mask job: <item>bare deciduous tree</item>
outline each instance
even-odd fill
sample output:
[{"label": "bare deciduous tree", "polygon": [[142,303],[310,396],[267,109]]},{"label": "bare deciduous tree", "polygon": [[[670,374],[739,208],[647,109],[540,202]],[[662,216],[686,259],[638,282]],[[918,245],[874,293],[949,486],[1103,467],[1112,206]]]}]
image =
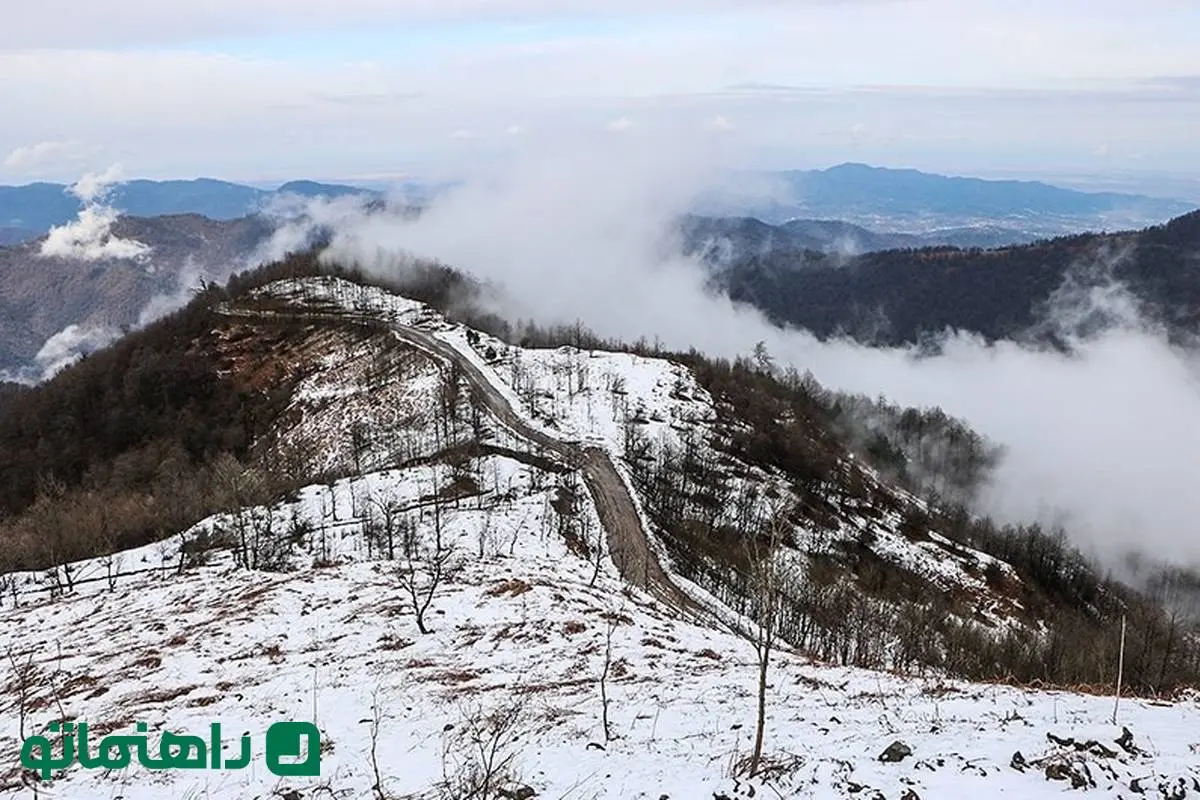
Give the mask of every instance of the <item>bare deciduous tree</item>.
[{"label": "bare deciduous tree", "polygon": [[[10,646],[6,654],[13,673],[7,688],[14,696],[10,706],[15,712],[18,728],[18,744],[26,739],[26,725],[34,698],[34,690],[40,678],[39,672],[33,661],[33,653],[29,652],[25,661],[19,661]],[[34,800],[38,799],[41,780],[35,771],[21,769],[21,783],[31,790]]]},{"label": "bare deciduous tree", "polygon": [[608,613],[605,634],[605,640],[604,661],[599,683],[601,697],[602,725],[606,743],[611,742],[612,738],[609,716],[609,705],[610,701],[607,690],[607,681],[611,670],[612,658],[612,642],[613,634],[621,617],[615,613]]},{"label": "bare deciduous tree", "polygon": [[38,681],[38,671],[33,662],[33,652],[28,653],[26,658],[23,662],[19,661],[10,646],[6,653],[12,672],[12,676],[9,686],[14,697],[13,706],[15,707],[18,725],[19,741],[23,742],[26,737],[26,724],[34,689]]},{"label": "bare deciduous tree", "polygon": [[115,552],[116,544],[110,539],[106,539],[103,543],[103,547],[106,554],[102,559],[102,563],[105,569],[105,576],[107,585],[110,591],[115,591],[117,579],[120,575],[124,560],[123,554]]},{"label": "bare deciduous tree", "polygon": [[408,595],[415,615],[418,628],[423,635],[430,632],[425,622],[425,615],[437,590],[444,580],[452,574],[457,566],[455,547],[445,539],[442,509],[443,501],[435,492],[435,499],[431,506],[433,537],[431,543],[417,542],[414,548],[406,548],[406,554],[402,564],[396,570],[398,581]]},{"label": "bare deciduous tree", "polygon": [[[603,560],[605,532],[603,525],[597,525],[595,539],[592,545],[593,549],[593,571],[589,583],[589,588],[594,587],[597,581]],[[586,512],[581,515],[582,538],[586,542],[588,538],[588,533],[591,526],[591,516]]]},{"label": "bare deciduous tree", "polygon": [[402,531],[402,510],[399,501],[394,498],[378,492],[374,492],[366,499],[367,531],[368,539],[384,553],[387,560],[395,560],[397,540]]},{"label": "bare deciduous tree", "polygon": [[493,529],[494,523],[493,517],[495,512],[494,507],[489,507],[484,511],[482,520],[478,530],[478,556],[481,560],[485,557],[490,544],[492,550],[495,550],[494,533]]},{"label": "bare deciduous tree", "polygon": [[444,763],[445,780],[442,785],[443,796],[449,800],[492,800],[515,796],[507,788],[517,781],[515,762],[519,751],[515,748],[526,713],[521,700],[515,698],[506,703],[488,711],[478,708],[462,710],[462,723],[456,727],[445,745],[444,760],[453,762],[453,766]]},{"label": "bare deciduous tree", "polygon": [[763,531],[750,533],[746,539],[746,553],[750,588],[754,610],[754,622],[750,637],[755,650],[758,667],[756,720],[754,744],[747,769],[748,777],[757,776],[762,760],[766,714],[766,700],[770,659],[774,649],[778,630],[781,595],[785,577],[778,559],[778,549],[789,527],[786,516],[786,507],[780,499],[773,503]]},{"label": "bare deciduous tree", "polygon": [[372,717],[368,720],[371,745],[370,750],[370,758],[374,782],[372,787],[376,800],[387,800],[387,796],[384,791],[383,782],[378,759],[378,742],[383,713],[379,698],[380,691],[377,687],[372,693]]}]

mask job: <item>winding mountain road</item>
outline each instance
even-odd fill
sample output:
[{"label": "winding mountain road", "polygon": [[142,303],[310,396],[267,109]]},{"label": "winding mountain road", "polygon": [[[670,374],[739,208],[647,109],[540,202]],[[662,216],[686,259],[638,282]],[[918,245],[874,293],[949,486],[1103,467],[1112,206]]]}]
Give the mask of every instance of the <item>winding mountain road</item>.
[{"label": "winding mountain road", "polygon": [[557,455],[580,472],[592,498],[607,538],[609,551],[620,574],[627,582],[642,587],[667,605],[687,614],[704,616],[704,609],[672,581],[661,565],[651,548],[638,511],[629,489],[607,451],[600,447],[580,445],[553,437],[529,425],[515,410],[484,372],[458,349],[424,331],[391,322],[392,334],[400,341],[440,360],[454,363],[490,412],[515,434]]},{"label": "winding mountain road", "polygon": [[[711,619],[711,613],[673,582],[650,547],[648,536],[628,485],[604,448],[560,439],[535,428],[516,412],[505,396],[479,366],[455,347],[425,331],[390,320],[371,318],[372,323],[384,322],[396,340],[437,360],[454,364],[495,419],[517,436],[552,453],[574,469],[578,469],[592,498],[607,539],[609,552],[622,579],[644,589],[661,602],[685,616],[698,620]],[[310,308],[290,312],[228,308],[221,313],[246,317],[291,317],[311,320],[354,321],[355,312],[320,311]]]}]

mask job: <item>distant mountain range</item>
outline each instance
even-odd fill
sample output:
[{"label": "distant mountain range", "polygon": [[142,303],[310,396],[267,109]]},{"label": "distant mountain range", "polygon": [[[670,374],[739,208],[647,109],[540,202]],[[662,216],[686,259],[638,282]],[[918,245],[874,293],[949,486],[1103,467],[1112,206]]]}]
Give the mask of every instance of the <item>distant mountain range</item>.
[{"label": "distant mountain range", "polygon": [[[1075,219],[1073,232],[1087,229],[1086,219],[1116,220],[1120,214],[1159,213],[1188,204],[1117,194],[1087,194],[1034,183],[947,178],[910,171],[845,165],[825,171],[783,173],[808,193],[806,202],[832,214],[894,214],[887,219],[947,219],[951,209],[987,216],[958,227],[943,226],[921,232],[887,232],[845,220],[802,218],[772,222],[748,217],[684,216],[678,227],[685,250],[710,262],[712,282],[736,300],[756,305],[778,323],[805,326],[821,336],[845,332],[880,343],[909,343],[948,327],[975,331],[991,339],[1019,336],[1037,322],[1040,307],[1063,282],[1071,265],[1092,260],[1105,248],[1134,253],[1113,271],[1177,331],[1200,334],[1200,278],[1193,255],[1200,250],[1199,213],[1183,215],[1168,225],[1142,232],[1055,237],[1037,231]],[[41,256],[38,242],[6,246],[75,219],[81,204],[59,183],[0,188],[0,374],[34,377],[55,362],[57,349],[93,350],[115,332],[176,301],[200,276],[220,280],[251,265],[276,228],[271,218],[249,213],[285,193],[304,197],[362,195],[378,202],[383,193],[346,185],[296,181],[271,190],[203,179],[190,181],[132,181],[115,187],[109,201],[126,213],[107,235],[147,245],[150,255],[96,260]],[[436,189],[413,187],[409,197],[425,203]]]},{"label": "distant mountain range", "polygon": [[963,228],[950,228],[919,234],[880,232],[840,220],[794,219],[778,225],[772,225],[752,217],[710,217],[686,214],[679,222],[684,251],[714,264],[721,264],[737,258],[779,250],[807,250],[830,254],[855,255],[868,252],[894,249],[951,246],[963,248],[988,248],[1034,242],[1038,236],[1017,230],[987,225]]},{"label": "distant mountain range", "polygon": [[30,229],[14,227],[4,227],[0,226],[0,247],[14,245],[35,238],[39,234],[35,231]]},{"label": "distant mountain range", "polygon": [[[771,172],[742,176],[771,188],[771,199],[738,199],[718,190],[704,194],[691,210],[697,216],[754,218],[771,225],[789,224],[788,229],[771,233],[774,238],[815,250],[861,252],[881,249],[949,244],[964,247],[990,247],[1023,243],[1067,233],[1132,229],[1157,224],[1195,209],[1195,203],[1112,192],[1094,193],[1066,189],[1039,182],[950,177],[906,169],[889,169],[857,164],[844,164],[824,170]],[[126,215],[146,217],[176,214],[199,214],[214,220],[234,219],[250,214],[281,195],[340,197],[357,194],[382,199],[384,190],[343,184],[298,180],[270,189],[205,178],[167,181],[134,180],[115,185],[108,201]],[[36,183],[22,186],[0,186],[0,246],[29,240],[76,217],[81,203],[60,183]],[[448,185],[411,181],[391,186],[412,205],[423,205]]]},{"label": "distant mountain range", "polygon": [[798,218],[836,219],[878,230],[918,234],[930,233],[942,229],[991,227],[1003,237],[1008,230],[1017,237],[1000,243],[1007,244],[1066,233],[1119,230],[1150,226],[1196,209],[1196,204],[1184,201],[1110,192],[1093,193],[1061,188],[1037,181],[989,180],[931,174],[911,169],[892,169],[849,163],[822,170],[757,173],[745,177],[773,188],[772,200],[740,199],[721,192],[710,192],[701,199],[694,211],[705,216],[746,216],[777,224]]},{"label": "distant mountain range", "polygon": [[[351,186],[300,180],[286,183],[274,189],[264,189],[202,177],[201,179],[164,181],[134,180],[114,185],[107,202],[130,216],[147,217],[184,214],[198,214],[213,220],[230,220],[252,214],[276,198],[285,195],[339,197],[350,195],[381,197],[382,193]],[[69,192],[66,185],[54,183],[34,183],[22,186],[0,186],[0,245],[11,244],[38,236],[75,218],[81,209],[81,201]]]}]

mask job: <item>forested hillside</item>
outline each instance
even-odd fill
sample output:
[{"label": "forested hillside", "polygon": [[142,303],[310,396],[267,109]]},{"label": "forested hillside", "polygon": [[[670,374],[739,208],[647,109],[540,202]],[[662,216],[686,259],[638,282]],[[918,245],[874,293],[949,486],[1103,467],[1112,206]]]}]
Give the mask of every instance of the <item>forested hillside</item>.
[{"label": "forested hillside", "polygon": [[773,250],[810,250],[833,254],[849,255],[890,249],[944,246],[969,247],[994,247],[1032,242],[1038,237],[996,225],[980,225],[968,227],[940,229],[925,233],[881,232],[837,219],[794,219],[775,225],[750,217],[710,217],[686,215],[679,222],[678,227],[685,252],[719,265],[753,253],[764,253]]},{"label": "forested hillside", "polygon": [[1120,281],[1142,302],[1147,317],[1165,323],[1177,339],[1200,332],[1200,211],[1140,232],[1062,237],[1029,245],[990,250],[943,248],[893,250],[866,254],[852,259],[807,251],[773,249],[734,260],[715,274],[712,281],[735,300],[761,308],[774,322],[806,328],[823,337],[845,333],[876,344],[910,344],[949,328],[977,333],[990,340],[1036,336],[1048,338],[1055,332],[1043,327],[1051,298],[1070,276],[1081,286]]},{"label": "forested hillside", "polygon": [[217,222],[194,214],[152,218],[121,217],[114,224],[110,235],[143,243],[150,249],[143,258],[109,258],[93,261],[67,257],[46,257],[40,254],[40,241],[0,249],[0,372],[28,367],[45,342],[68,326],[77,325],[81,331],[103,331],[112,336],[121,328],[137,324],[144,311],[155,312],[154,304],[186,299],[185,290],[201,276],[222,280],[246,267],[249,256],[269,237],[275,225],[261,215]]}]

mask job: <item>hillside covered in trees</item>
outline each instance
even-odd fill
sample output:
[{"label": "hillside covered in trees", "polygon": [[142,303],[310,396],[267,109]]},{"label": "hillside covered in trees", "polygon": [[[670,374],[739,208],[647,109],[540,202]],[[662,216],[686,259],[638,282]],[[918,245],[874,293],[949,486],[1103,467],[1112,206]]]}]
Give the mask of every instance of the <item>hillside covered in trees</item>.
[{"label": "hillside covered in trees", "polygon": [[105,258],[93,261],[79,258],[41,255],[41,240],[14,247],[0,247],[0,372],[18,373],[33,366],[35,357],[49,339],[72,325],[101,339],[115,336],[121,330],[141,323],[143,315],[155,315],[161,307],[181,304],[198,275],[222,280],[246,266],[255,250],[270,237],[274,224],[259,215],[217,222],[195,214],[152,218],[120,217],[112,227],[111,236],[140,242],[148,248],[145,258]]},{"label": "hillside covered in trees", "polygon": [[736,300],[762,309],[775,323],[805,328],[822,337],[847,334],[871,343],[891,345],[912,344],[950,329],[977,333],[989,340],[1030,337],[1052,342],[1057,331],[1047,323],[1053,296],[1068,280],[1081,287],[1119,281],[1137,298],[1147,319],[1163,323],[1177,339],[1200,333],[1200,212],[1194,212],[1161,225],[1138,232],[1069,236],[1026,245],[989,250],[948,248],[902,249],[868,253],[854,258],[786,248],[752,251],[716,269],[711,282]]}]

